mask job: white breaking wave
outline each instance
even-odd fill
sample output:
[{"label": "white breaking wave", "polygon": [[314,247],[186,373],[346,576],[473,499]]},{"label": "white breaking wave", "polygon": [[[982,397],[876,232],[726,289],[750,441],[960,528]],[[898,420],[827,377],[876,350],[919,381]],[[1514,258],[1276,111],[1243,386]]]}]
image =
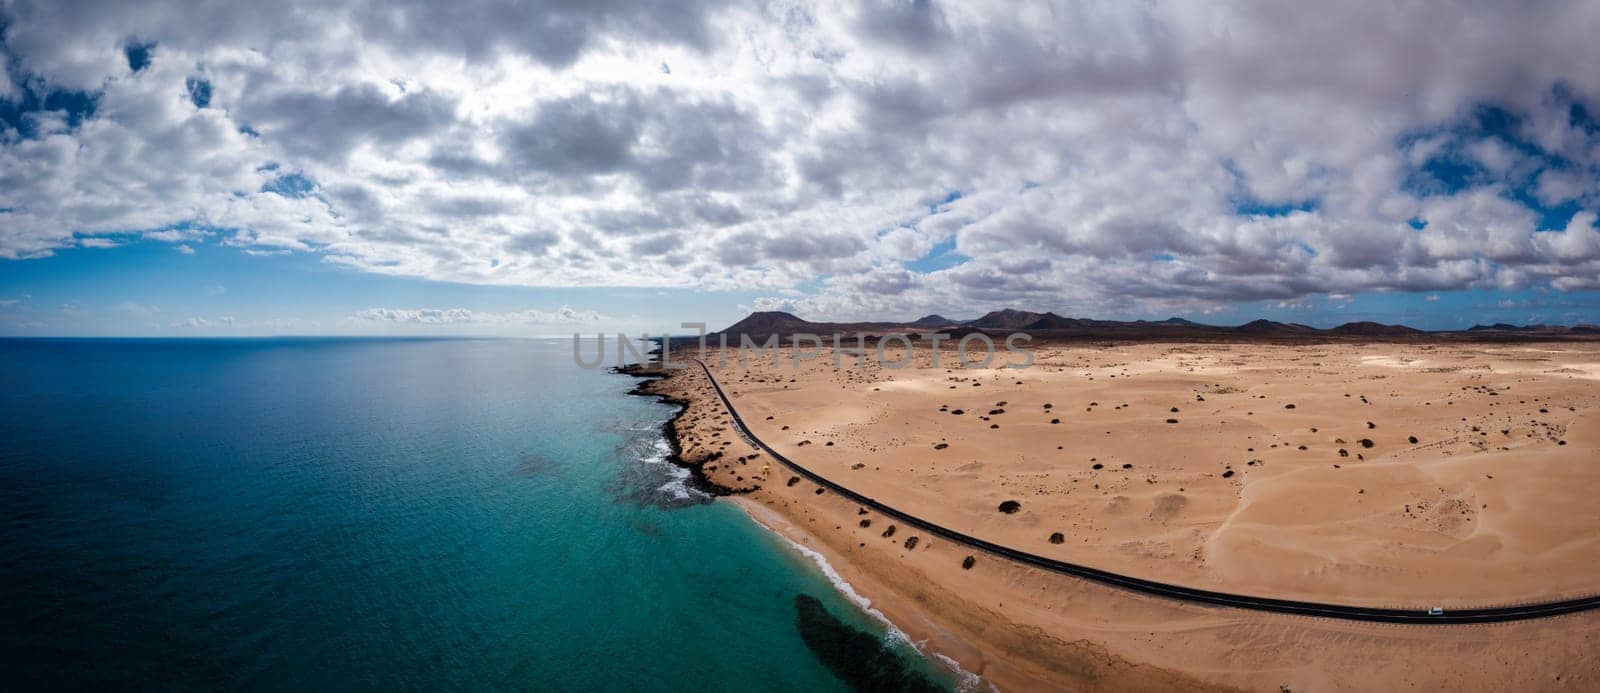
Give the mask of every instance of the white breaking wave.
[{"label": "white breaking wave", "polygon": [[690,502],[702,502],[710,497],[704,493],[691,487],[689,483],[692,475],[688,470],[669,461],[673,451],[666,437],[657,437],[653,442],[650,452],[642,461],[649,464],[663,465],[669,479],[657,487],[657,491],[677,501]]},{"label": "white breaking wave", "polygon": [[991,691],[999,693],[999,689],[991,683],[986,683],[976,674],[965,670],[953,659],[941,653],[935,652],[929,654],[955,673],[959,681],[956,689],[965,693],[978,691],[986,686]]},{"label": "white breaking wave", "polygon": [[649,435],[641,435],[630,442],[624,454],[638,463],[623,470],[618,480],[619,493],[638,502],[670,509],[709,502],[713,497],[693,486],[690,471],[672,462],[672,449],[670,443],[657,426]]}]

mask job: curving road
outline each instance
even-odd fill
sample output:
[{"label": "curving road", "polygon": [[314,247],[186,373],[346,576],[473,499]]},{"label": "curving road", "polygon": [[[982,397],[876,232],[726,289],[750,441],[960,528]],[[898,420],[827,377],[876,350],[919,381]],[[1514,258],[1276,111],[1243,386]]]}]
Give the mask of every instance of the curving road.
[{"label": "curving road", "polygon": [[1049,558],[993,543],[943,526],[896,509],[834,482],[785,457],[760,440],[746,425],[719,384],[702,361],[693,359],[700,366],[735,423],[740,434],[752,444],[801,476],[864,507],[952,542],[1031,566],[1135,592],[1187,602],[1268,612],[1323,617],[1357,621],[1414,624],[1464,624],[1504,622],[1555,616],[1600,608],[1600,595],[1552,602],[1498,607],[1447,610],[1432,614],[1428,609],[1402,609],[1358,606],[1258,597],[1217,592],[1152,581]]}]

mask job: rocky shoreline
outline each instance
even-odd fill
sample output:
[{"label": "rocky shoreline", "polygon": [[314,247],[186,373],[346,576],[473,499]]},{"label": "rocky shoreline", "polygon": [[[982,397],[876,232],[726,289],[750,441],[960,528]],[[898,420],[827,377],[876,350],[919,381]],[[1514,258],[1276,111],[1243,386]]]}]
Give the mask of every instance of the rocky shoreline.
[{"label": "rocky shoreline", "polygon": [[667,458],[668,462],[690,472],[689,486],[693,489],[715,497],[722,497],[750,491],[753,488],[737,488],[719,483],[711,478],[705,466],[721,457],[721,453],[702,454],[693,459],[685,458],[678,423],[688,412],[692,403],[690,399],[661,389],[661,385],[671,380],[671,374],[649,363],[638,363],[610,368],[611,372],[642,380],[626,393],[631,396],[650,397],[659,402],[675,407],[675,411],[661,426],[661,432],[667,441],[671,451]]},{"label": "rocky shoreline", "polygon": [[[760,526],[826,565],[848,573],[848,578],[829,570],[833,580],[851,594],[856,594],[851,581],[860,579],[882,589],[889,589],[855,570],[835,548],[808,533],[824,529],[816,525],[804,530],[797,522],[809,524],[814,520],[857,514],[855,504],[840,505],[837,496],[813,497],[810,491],[794,486],[798,479],[783,473],[773,479],[791,479],[788,484],[763,485],[768,478],[767,461],[743,439],[732,432],[732,425],[706,382],[696,377],[698,369],[666,371],[651,363],[614,367],[612,372],[644,379],[627,394],[655,398],[678,408],[662,429],[673,452],[668,461],[691,472],[688,483],[710,495],[729,499]],[[885,592],[880,598],[860,602],[921,651],[947,666],[960,681],[979,680],[954,657],[959,655],[981,668],[982,659],[973,659],[969,650],[949,639],[942,629],[915,631],[915,638],[883,613]],[[810,640],[806,645],[832,666],[847,666],[841,675],[853,678],[861,674],[860,652],[845,662]],[[913,616],[909,604],[896,597],[891,602],[904,605],[890,610],[918,625],[928,622],[926,616]],[[874,671],[890,664],[883,657],[871,656],[874,664],[865,668]],[[824,514],[813,516],[812,511],[827,508]],[[812,626],[797,621],[803,632]],[[902,667],[888,666],[897,671],[910,672]],[[882,654],[879,647],[866,655]],[[730,448],[745,454],[721,452]]]}]

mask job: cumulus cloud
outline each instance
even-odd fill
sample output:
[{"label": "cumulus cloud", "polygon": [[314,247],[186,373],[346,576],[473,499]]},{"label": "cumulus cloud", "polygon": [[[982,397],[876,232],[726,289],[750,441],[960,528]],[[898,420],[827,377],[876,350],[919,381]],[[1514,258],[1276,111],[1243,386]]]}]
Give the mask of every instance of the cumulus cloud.
[{"label": "cumulus cloud", "polygon": [[577,324],[602,321],[606,317],[592,310],[580,310],[564,305],[554,311],[532,309],[510,312],[494,312],[480,311],[464,308],[419,308],[415,309],[369,308],[358,312],[353,317],[361,321],[424,325],[488,324]]},{"label": "cumulus cloud", "polygon": [[161,312],[159,307],[154,306],[131,301],[125,301],[117,304],[116,309],[121,312],[137,317],[152,318]]},{"label": "cumulus cloud", "polygon": [[171,322],[169,327],[180,329],[195,329],[234,326],[235,318],[229,315],[210,319],[202,317],[190,317]]},{"label": "cumulus cloud", "polygon": [[[1594,212],[1600,207],[1600,42],[1600,5],[1573,1],[1530,5],[1423,2],[1394,7],[1265,3],[718,2],[478,2],[444,11],[429,3],[334,2],[269,8],[181,3],[110,4],[88,13],[69,4],[20,0],[1,8],[0,98],[19,104],[23,93],[77,95],[92,107],[37,108],[0,128],[0,258],[35,258],[65,247],[110,247],[143,238],[189,252],[199,243],[220,243],[250,254],[311,253],[354,270],[458,282],[543,286],[672,286],[762,291],[821,318],[974,311],[1010,304],[1084,313],[1210,309],[1256,299],[1292,305],[1323,294],[1534,287],[1579,291],[1600,283]],[[407,308],[361,318],[402,322],[528,320]],[[136,69],[125,50],[133,41],[150,50]]]}]

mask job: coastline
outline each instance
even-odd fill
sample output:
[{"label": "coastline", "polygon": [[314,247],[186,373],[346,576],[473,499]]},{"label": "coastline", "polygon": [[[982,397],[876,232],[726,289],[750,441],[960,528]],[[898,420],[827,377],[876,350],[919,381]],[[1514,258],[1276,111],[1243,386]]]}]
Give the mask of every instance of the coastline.
[{"label": "coastline", "polygon": [[689,408],[691,401],[668,392],[657,391],[653,386],[671,376],[658,370],[650,370],[642,364],[630,364],[609,368],[610,372],[639,379],[635,385],[624,394],[631,396],[649,397],[660,403],[672,406],[676,409],[658,428],[671,450],[665,461],[690,472],[689,486],[694,489],[715,497],[722,497],[738,493],[736,489],[725,487],[711,480],[703,469],[706,459],[694,464],[683,458],[684,449],[677,428],[677,422]]},{"label": "coastline", "polygon": [[[803,554],[811,550],[837,572],[843,582],[922,653],[968,681],[968,687],[1001,690],[1051,689],[1160,691],[1181,690],[1240,690],[1231,686],[1211,684],[1173,670],[1130,661],[1089,640],[1062,641],[1033,624],[1012,622],[995,609],[982,607],[922,573],[872,559],[852,559],[848,533],[839,534],[843,524],[826,525],[865,511],[820,489],[802,495],[795,476],[783,483],[765,484],[773,475],[764,467],[753,480],[739,475],[762,455],[739,436],[722,436],[732,428],[719,402],[696,369],[664,371],[639,363],[612,369],[617,373],[644,379],[627,394],[651,397],[679,408],[662,426],[674,453],[670,461],[686,469],[706,491],[734,503],[746,516]],[[984,560],[1008,572],[1038,573],[984,556]],[[726,464],[729,447],[741,450],[734,463]],[[932,550],[936,541],[921,542],[923,551]],[[683,374],[698,382],[684,383]]]},{"label": "coastline", "polygon": [[[859,608],[885,625],[892,637],[903,639],[919,652],[949,670],[960,683],[958,690],[971,691],[984,689],[999,690],[991,683],[984,681],[980,675],[963,667],[961,662],[945,652],[960,649],[958,642],[949,639],[949,635],[933,626],[925,614],[911,612],[912,606],[887,598],[880,602],[866,596],[846,574],[851,566],[829,557],[827,547],[764,505],[740,496],[731,496],[727,500],[735,505],[752,521],[777,537],[796,553],[812,561],[835,588]],[[926,626],[909,631],[886,611],[900,616],[900,621]],[[887,590],[874,590],[875,594],[892,597],[893,593]]]},{"label": "coastline", "polygon": [[[768,460],[738,430],[721,400],[698,367],[662,371],[641,365],[621,372],[648,378],[634,392],[680,405],[663,430],[682,452],[674,462],[704,478],[757,523],[805,552],[820,554],[840,577],[932,659],[947,659],[1001,690],[1342,690],[1457,687],[1543,688],[1569,686],[1590,678],[1585,669],[1600,646],[1600,619],[1590,612],[1508,623],[1453,626],[1364,623],[1191,604],[1084,581],[975,551],[909,527],[803,478],[778,462]],[[797,384],[792,375],[721,369],[716,377],[739,404],[741,418],[767,436],[789,439],[784,454],[811,461],[833,460],[837,472],[851,474],[851,462],[873,460],[858,438],[826,437],[807,448],[819,433],[817,425],[798,422],[793,412],[771,405],[773,393],[790,393],[832,423],[862,421],[863,401],[878,391],[914,387],[903,375],[856,373]],[[914,475],[894,486],[851,488],[872,498],[888,493],[918,492],[932,480]],[[927,502],[960,501],[960,487],[923,497]],[[1127,558],[1102,549],[1096,560]],[[935,462],[913,453],[911,465]],[[871,482],[873,468],[867,468],[860,483]]]},{"label": "coastline", "polygon": [[[656,387],[672,378],[672,373],[650,368],[643,363],[609,368],[614,373],[641,379],[626,395],[645,397],[673,406],[675,410],[661,426],[661,432],[671,450],[667,462],[689,471],[691,483],[696,489],[731,502],[753,522],[786,544],[788,549],[813,562],[835,588],[859,608],[885,625],[892,637],[902,638],[921,654],[949,670],[960,684],[958,690],[967,691],[1000,689],[966,666],[974,662],[981,668],[983,661],[976,653],[936,625],[930,616],[916,611],[911,604],[892,599],[894,592],[885,588],[871,590],[879,599],[894,604],[888,607],[857,590],[856,581],[864,580],[865,576],[850,577],[851,567],[809,534],[772,509],[743,495],[749,491],[730,488],[711,480],[705,469],[707,463],[714,458],[702,456],[692,462],[684,457],[678,424],[695,401]],[[885,608],[905,621],[918,625],[909,631],[886,612]],[[1047,685],[1042,681],[1028,679],[1029,688]]]}]

